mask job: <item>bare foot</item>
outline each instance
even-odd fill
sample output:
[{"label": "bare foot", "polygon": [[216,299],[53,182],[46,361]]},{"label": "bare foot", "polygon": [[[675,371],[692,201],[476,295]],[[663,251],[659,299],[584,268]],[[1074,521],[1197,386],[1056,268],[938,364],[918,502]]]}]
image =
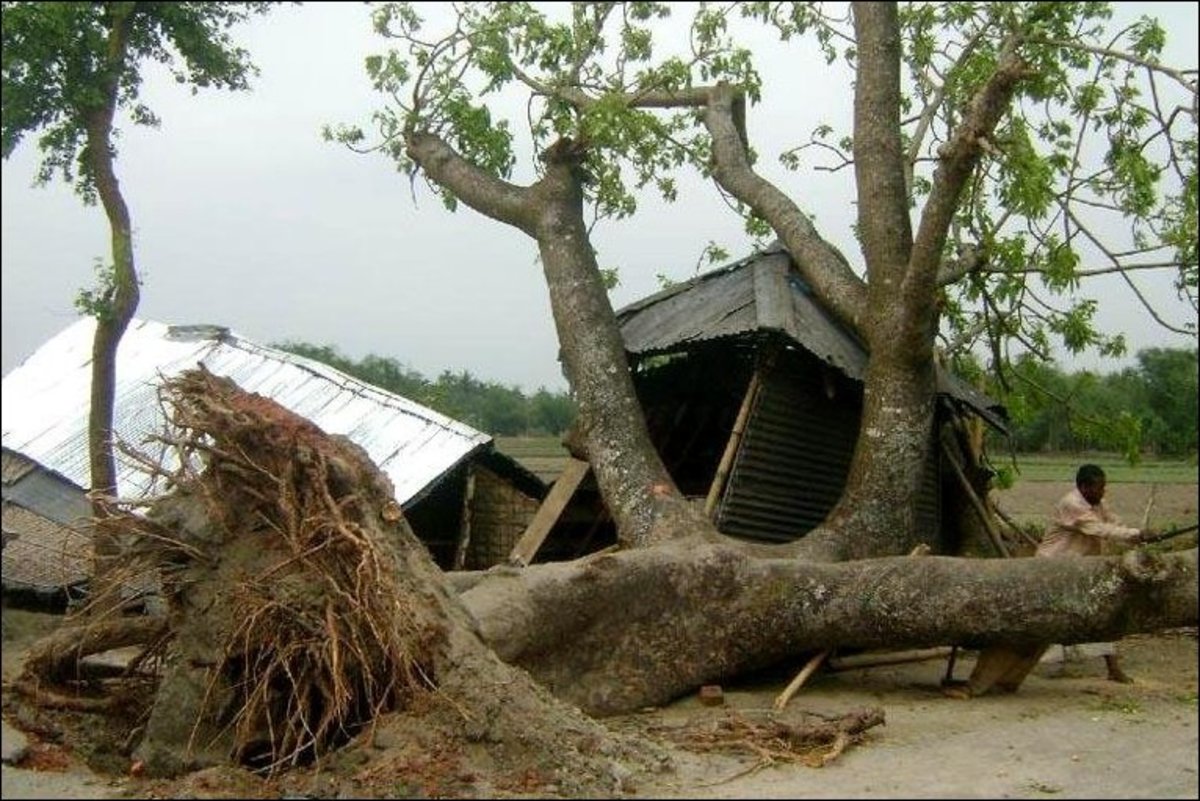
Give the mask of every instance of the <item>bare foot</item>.
[{"label": "bare foot", "polygon": [[970,700],[974,695],[968,681],[952,680],[947,682],[942,682],[942,692],[945,697],[960,700]]}]

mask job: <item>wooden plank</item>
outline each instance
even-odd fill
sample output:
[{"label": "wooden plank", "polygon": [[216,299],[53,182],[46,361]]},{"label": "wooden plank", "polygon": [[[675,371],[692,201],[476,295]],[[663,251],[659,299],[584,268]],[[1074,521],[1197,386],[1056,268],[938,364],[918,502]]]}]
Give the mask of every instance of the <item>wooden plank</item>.
[{"label": "wooden plank", "polygon": [[526,566],[530,563],[586,474],[589,467],[588,462],[572,458],[568,462],[562,473],[556,481],[532,520],[514,547],[509,558],[511,564]]}]

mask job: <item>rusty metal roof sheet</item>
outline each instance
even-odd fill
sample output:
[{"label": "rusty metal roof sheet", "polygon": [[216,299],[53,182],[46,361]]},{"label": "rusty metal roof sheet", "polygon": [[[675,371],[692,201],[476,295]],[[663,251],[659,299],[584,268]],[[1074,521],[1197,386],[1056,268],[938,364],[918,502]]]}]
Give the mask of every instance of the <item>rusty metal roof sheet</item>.
[{"label": "rusty metal roof sheet", "polygon": [[[114,427],[118,438],[138,447],[148,435],[161,433],[166,422],[156,396],[162,380],[202,363],[210,372],[233,379],[246,391],[259,393],[314,422],[327,433],[345,435],[362,447],[391,480],[401,505],[416,499],[444,473],[473,451],[491,442],[490,436],[409,400],[360,381],[322,363],[253,343],[218,326],[172,326],[137,318],[130,323],[119,347]],[[87,433],[94,319],[84,317],[50,340],[4,378],[0,409],[3,446],[24,455],[82,487],[90,486]],[[150,490],[149,476],[118,452],[118,490],[122,497],[138,497]]]},{"label": "rusty metal roof sheet", "polygon": [[[735,338],[760,332],[774,332],[789,338],[856,381],[863,381],[868,355],[860,340],[830,314],[795,269],[789,254],[777,241],[765,250],[666,289],[623,307],[616,314],[628,353],[645,356],[675,351],[700,342]],[[1002,432],[1007,430],[1004,408],[939,366],[937,370],[938,391],[966,405]]]}]

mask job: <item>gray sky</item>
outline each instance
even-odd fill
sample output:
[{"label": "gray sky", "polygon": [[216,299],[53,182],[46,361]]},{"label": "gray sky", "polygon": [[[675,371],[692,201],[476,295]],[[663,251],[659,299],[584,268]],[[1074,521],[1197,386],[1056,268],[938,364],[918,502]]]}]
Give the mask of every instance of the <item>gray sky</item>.
[{"label": "gray sky", "polygon": [[[468,370],[478,378],[533,389],[565,389],[547,295],[532,239],[465,208],[451,215],[419,182],[414,188],[382,155],[357,155],[319,138],[323,123],[364,122],[382,99],[368,87],[362,58],[384,48],[362,4],[312,4],[279,8],[233,33],[262,71],[249,93],[204,92],[192,96],[159,72],[148,72],[143,97],[164,121],[158,130],[124,125],[117,170],[134,221],[136,258],[144,282],[138,316],[166,322],[223,324],[260,343],[292,339],[333,346],[355,359],[372,352],[396,359],[433,379],[441,370]],[[108,226],[100,207],[87,208],[62,183],[31,189],[37,152],[31,137],[2,166],[2,370],[6,374],[44,341],[78,318],[72,302],[79,289],[93,284],[93,261],[108,256]],[[777,167],[774,155],[804,138],[819,121],[848,119],[851,99],[848,81],[833,79],[822,61],[765,40],[756,50],[765,77],[764,102],[750,111],[749,128],[764,171],[815,214],[818,228],[858,262],[850,233],[854,189],[850,172],[792,174]],[[615,308],[659,289],[658,273],[677,280],[692,276],[702,245],[712,238],[740,257],[749,242],[711,185],[691,177],[681,181],[680,201],[669,206],[648,198],[632,221],[601,223],[594,234],[603,266],[619,267],[622,283],[611,295]],[[1131,348],[1193,345],[1194,339],[1171,334],[1152,322],[1118,280],[1085,283],[1083,294],[1102,298],[1102,325],[1126,332]],[[1195,67],[1197,12],[1196,4],[1126,3],[1165,21],[1176,63]],[[1165,281],[1141,275],[1137,284],[1178,325],[1196,318]],[[1100,363],[1090,359],[1064,365],[1095,368]]]}]

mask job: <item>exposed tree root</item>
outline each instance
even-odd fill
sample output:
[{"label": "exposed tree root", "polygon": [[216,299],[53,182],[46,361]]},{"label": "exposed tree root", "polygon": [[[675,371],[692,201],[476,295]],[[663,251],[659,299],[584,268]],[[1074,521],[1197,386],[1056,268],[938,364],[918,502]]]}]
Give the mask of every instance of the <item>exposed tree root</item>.
[{"label": "exposed tree root", "polygon": [[160,618],[138,617],[120,617],[105,619],[91,619],[85,616],[68,620],[65,624],[39,641],[30,649],[23,667],[22,676],[25,680],[14,686],[19,688],[83,679],[88,667],[82,662],[85,657],[115,649],[133,646],[152,647],[168,633],[167,622]]},{"label": "exposed tree root", "polygon": [[730,711],[721,719],[672,728],[653,729],[686,749],[702,753],[717,752],[753,756],[756,761],[749,767],[716,783],[724,783],[772,765],[783,763],[801,764],[810,767],[823,767],[836,759],[852,744],[859,742],[866,731],[885,722],[884,711],[879,708],[864,708],[835,718],[791,723],[769,714],[763,720],[754,720],[743,712]]}]

